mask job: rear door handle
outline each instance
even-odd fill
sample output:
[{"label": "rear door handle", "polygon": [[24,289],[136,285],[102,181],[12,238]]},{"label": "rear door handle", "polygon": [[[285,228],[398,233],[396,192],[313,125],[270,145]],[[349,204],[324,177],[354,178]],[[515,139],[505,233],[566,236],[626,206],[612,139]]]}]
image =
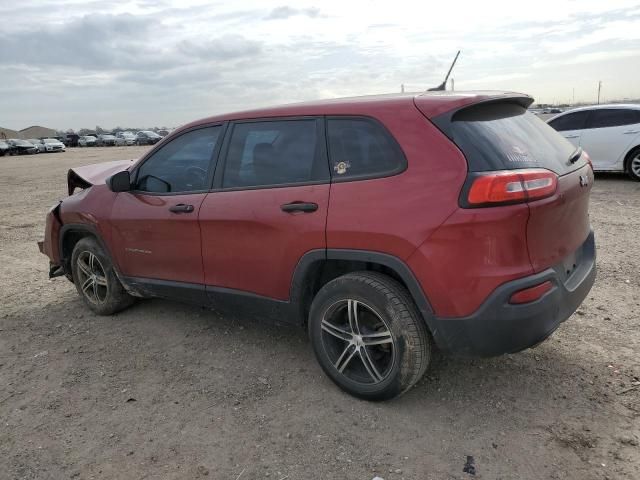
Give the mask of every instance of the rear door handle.
[{"label": "rear door handle", "polygon": [[565,138],[569,139],[576,138],[577,138],[581,135],[566,135]]},{"label": "rear door handle", "polygon": [[313,212],[318,209],[318,205],[316,203],[306,202],[294,202],[290,203],[281,205],[281,210],[288,213],[295,212]]},{"label": "rear door handle", "polygon": [[625,131],[624,134],[635,134],[640,133],[640,130],[627,130],[629,131]]},{"label": "rear door handle", "polygon": [[192,205],[182,204],[178,204],[170,207],[169,210],[174,213],[189,213],[194,211],[194,206]]}]

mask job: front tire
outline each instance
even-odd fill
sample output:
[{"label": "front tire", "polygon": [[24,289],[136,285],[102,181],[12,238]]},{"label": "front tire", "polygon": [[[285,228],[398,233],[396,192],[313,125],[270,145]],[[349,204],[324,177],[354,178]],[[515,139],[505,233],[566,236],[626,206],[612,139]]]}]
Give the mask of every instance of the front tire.
[{"label": "front tire", "polygon": [[408,293],[398,282],[388,276],[373,272],[358,272],[342,276],[327,283],[318,293],[312,303],[309,319],[309,331],[315,355],[323,370],[341,389],[354,396],[368,400],[386,400],[400,395],[408,390],[422,377],[430,362],[431,352],[430,337],[425,324]]},{"label": "front tire", "polygon": [[73,277],[77,290],[83,301],[93,312],[99,315],[110,315],[126,308],[134,302],[134,298],[128,294],[118,279],[113,268],[111,261],[94,237],[85,237],[78,241],[73,250],[71,264]]}]

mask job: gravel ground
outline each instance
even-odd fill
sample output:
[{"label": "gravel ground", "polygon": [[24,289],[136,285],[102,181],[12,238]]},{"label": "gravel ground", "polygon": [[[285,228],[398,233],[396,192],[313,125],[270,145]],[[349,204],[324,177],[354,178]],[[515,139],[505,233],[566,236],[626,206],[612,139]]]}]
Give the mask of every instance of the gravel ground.
[{"label": "gravel ground", "polygon": [[97,317],[84,308],[73,286],[65,279],[47,280],[47,259],[39,253],[35,242],[43,236],[45,210],[65,194],[68,167],[140,155],[144,147],[73,149],[65,153],[0,158],[0,258],[4,272],[0,284],[0,479],[118,478],[307,479],[455,479],[474,478],[462,470],[469,454],[474,457],[477,479],[636,479],[640,470],[640,256],[637,248],[640,231],[640,185],[620,176],[598,176],[593,191],[591,213],[599,249],[599,277],[584,305],[550,339],[534,349],[494,359],[458,359],[438,355],[423,380],[402,398],[384,403],[366,403],[343,394],[324,375],[315,361],[304,332],[241,318],[222,317],[211,311],[161,300],[144,301],[114,317]]}]

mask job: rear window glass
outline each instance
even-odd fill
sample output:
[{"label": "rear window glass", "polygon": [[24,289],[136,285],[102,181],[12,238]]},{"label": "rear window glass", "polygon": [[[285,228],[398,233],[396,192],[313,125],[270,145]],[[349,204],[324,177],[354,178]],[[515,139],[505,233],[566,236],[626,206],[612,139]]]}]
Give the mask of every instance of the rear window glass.
[{"label": "rear window glass", "polygon": [[469,170],[473,172],[528,168],[545,168],[560,174],[568,173],[585,163],[584,157],[572,165],[568,160],[576,150],[574,146],[551,127],[520,105],[511,103],[488,103],[473,106],[455,113],[447,125],[443,125],[436,118],[436,122],[464,153],[468,163]]}]

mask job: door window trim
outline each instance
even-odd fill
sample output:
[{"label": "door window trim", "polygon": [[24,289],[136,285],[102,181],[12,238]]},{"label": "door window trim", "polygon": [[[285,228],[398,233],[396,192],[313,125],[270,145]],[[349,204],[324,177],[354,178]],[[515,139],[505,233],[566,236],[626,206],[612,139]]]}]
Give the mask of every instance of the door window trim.
[{"label": "door window trim", "polygon": [[[635,125],[640,123],[640,110],[629,108],[624,107],[620,108],[606,107],[607,108],[594,109],[590,110],[590,114],[585,123],[585,130],[601,129],[608,128],[614,128],[627,127],[631,125]],[[605,126],[592,126],[591,122],[597,117],[597,111],[610,111],[612,110],[618,111],[631,111],[635,113],[636,121],[633,123],[628,123],[615,125]]]},{"label": "door window trim", "polygon": [[[331,183],[341,183],[366,180],[386,178],[398,175],[407,170],[408,166],[408,162],[407,157],[400,143],[384,124],[378,119],[374,117],[363,115],[354,115],[350,114],[340,115],[333,114],[324,117],[326,146],[329,165],[329,172],[331,176]],[[329,120],[355,120],[366,121],[375,125],[379,126],[389,141],[395,145],[401,155],[399,166],[391,170],[356,175],[336,176],[331,165],[331,157],[328,124]]]},{"label": "door window trim", "polygon": [[221,127],[221,130],[212,153],[209,163],[208,177],[205,184],[208,188],[198,190],[194,190],[175,192],[149,192],[141,190],[133,189],[128,192],[132,194],[156,196],[168,196],[185,195],[207,193],[211,191],[215,171],[219,162],[219,157],[223,141],[225,140],[229,122],[217,122],[209,124],[198,125],[184,130],[174,136],[166,137],[155,145],[133,168],[130,172],[131,180],[132,185],[136,186],[139,169],[162,148],[166,145],[184,135],[191,132],[203,129],[217,127]]},{"label": "door window trim", "polygon": [[[219,192],[253,190],[260,190],[301,186],[329,184],[331,180],[329,165],[328,153],[326,143],[323,139],[326,139],[325,125],[321,116],[315,116],[284,116],[260,118],[241,119],[230,121],[227,130],[216,167],[211,192]],[[276,184],[233,187],[223,187],[223,182],[224,174],[228,158],[229,149],[235,126],[239,124],[256,123],[291,121],[301,121],[304,120],[311,120],[315,121],[317,142],[315,156],[318,157],[314,160],[325,164],[327,168],[326,172],[326,178],[308,181],[280,183]]]}]

